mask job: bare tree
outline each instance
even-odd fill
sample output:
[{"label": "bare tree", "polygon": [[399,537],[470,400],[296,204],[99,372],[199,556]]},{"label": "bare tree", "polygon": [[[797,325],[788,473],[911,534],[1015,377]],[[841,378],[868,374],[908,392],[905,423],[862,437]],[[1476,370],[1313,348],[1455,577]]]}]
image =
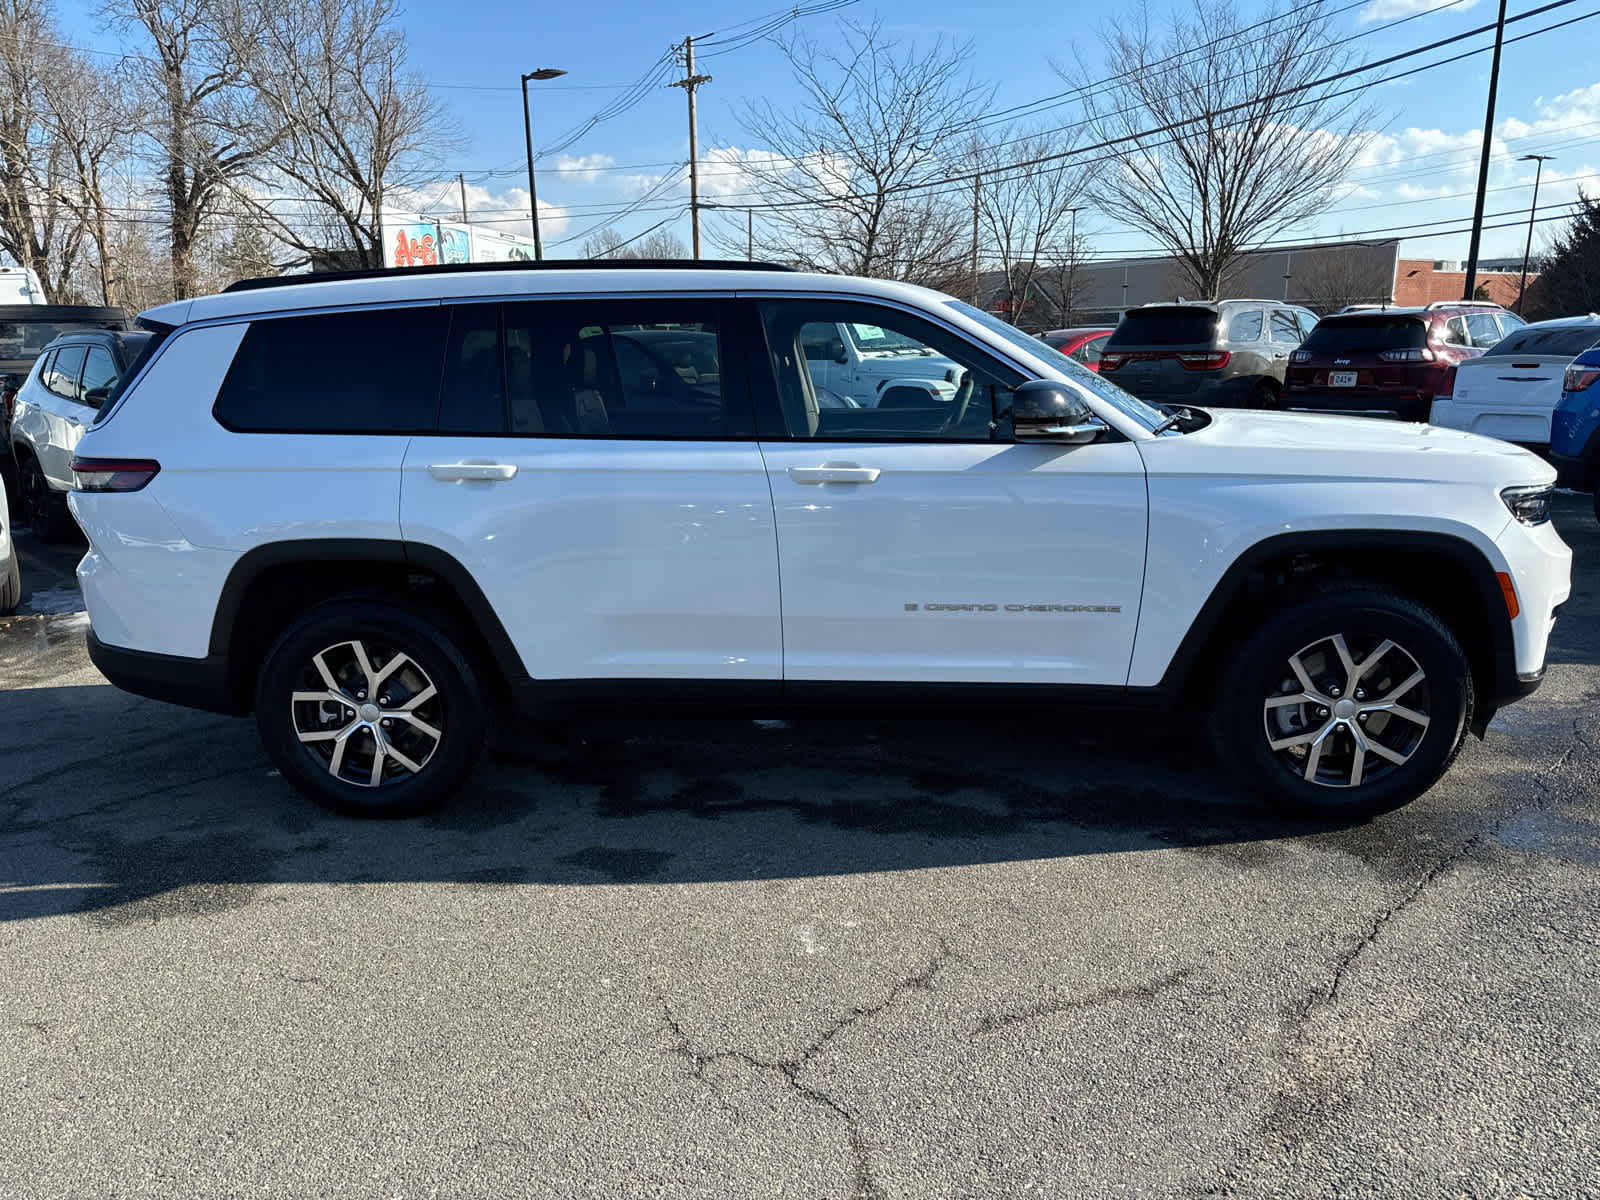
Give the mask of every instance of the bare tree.
[{"label": "bare tree", "polygon": [[380,222],[387,194],[433,179],[442,155],[459,136],[419,75],[407,69],[407,43],[394,0],[310,0],[306,3],[254,7],[231,24],[232,57],[243,66],[243,79],[278,135],[270,155],[257,159],[233,181],[234,197],[283,242],[304,254],[343,253],[362,266],[376,267],[385,261]]},{"label": "bare tree", "polygon": [[154,159],[169,215],[170,256],[174,299],[194,295],[196,281],[195,252],[205,222],[231,188],[275,144],[279,132],[254,106],[237,49],[267,10],[246,0],[113,0],[109,12],[127,28],[142,33],[150,54],[131,58],[133,83],[154,113],[148,130],[156,150]]},{"label": "bare tree", "polygon": [[[933,282],[961,277],[967,205],[943,185],[954,162],[962,160],[962,131],[985,106],[993,90],[972,85],[966,73],[970,47],[938,41],[921,49],[885,35],[880,24],[845,23],[826,48],[800,35],[782,44],[804,98],[799,108],[783,112],[769,103],[746,105],[741,120],[746,136],[767,153],[749,156],[741,165],[762,214],[755,255],[821,270]],[[724,227],[716,239],[729,254],[745,252],[744,228]]]},{"label": "bare tree", "polygon": [[1297,290],[1307,303],[1324,313],[1332,312],[1348,305],[1370,303],[1382,304],[1392,301],[1394,278],[1392,250],[1385,263],[1346,246],[1320,250],[1296,251],[1294,257],[1294,281]]},{"label": "bare tree", "polygon": [[85,227],[76,212],[61,200],[70,172],[68,156],[47,121],[44,83],[65,55],[55,37],[51,14],[43,0],[0,0],[0,247],[21,266],[36,271],[48,302],[58,302],[67,290],[81,251]]},{"label": "bare tree", "polygon": [[93,244],[100,302],[107,305],[119,304],[116,264],[113,243],[108,167],[120,147],[131,141],[144,126],[122,73],[98,69],[85,54],[57,47],[50,67],[41,80],[40,90],[44,108],[43,117],[54,146],[63,157],[67,169],[55,198],[75,215]]},{"label": "bare tree", "polygon": [[664,229],[652,232],[635,241],[626,241],[617,231],[607,228],[584,241],[580,256],[590,259],[681,259],[689,257],[685,245],[676,235]]},{"label": "bare tree", "polygon": [[[1041,276],[1054,267],[1066,266],[1068,278],[1063,284],[1073,282],[1073,250],[1066,245],[1073,233],[1073,210],[1081,207],[1095,176],[1095,166],[1070,160],[1063,155],[1070,147],[1069,136],[1059,131],[1040,131],[1022,135],[1007,129],[975,147],[974,164],[981,173],[975,192],[981,227],[1002,271],[1008,304],[1007,317],[1016,325]],[[1018,161],[1037,164],[1018,170],[1007,165]]]},{"label": "bare tree", "polygon": [[1080,233],[1067,238],[1064,243],[1042,258],[1031,276],[1031,284],[1046,303],[1047,319],[1064,327],[1074,325],[1085,308],[1092,291],[1092,281],[1086,270],[1086,238]]},{"label": "bare tree", "polygon": [[1091,143],[1106,143],[1107,168],[1094,192],[1104,211],[1156,239],[1173,253],[1199,296],[1219,299],[1228,273],[1248,251],[1316,215],[1363,149],[1376,115],[1358,95],[1339,95],[1349,84],[1316,82],[1354,62],[1324,8],[1288,7],[1278,0],[1263,18],[1225,0],[1194,0],[1190,11],[1158,31],[1146,6],[1111,26],[1104,36],[1106,64],[1122,83],[1116,89],[1083,89]]}]

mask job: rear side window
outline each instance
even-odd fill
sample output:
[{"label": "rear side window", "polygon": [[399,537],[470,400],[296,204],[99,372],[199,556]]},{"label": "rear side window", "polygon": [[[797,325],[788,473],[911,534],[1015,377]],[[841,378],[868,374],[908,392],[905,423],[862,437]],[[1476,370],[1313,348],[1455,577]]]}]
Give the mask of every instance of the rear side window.
[{"label": "rear side window", "polygon": [[1501,340],[1501,331],[1493,314],[1471,314],[1466,319],[1469,333],[1473,346],[1487,349]]},{"label": "rear side window", "polygon": [[[88,350],[82,381],[82,390],[86,403],[92,403],[98,407],[104,400],[117,379],[117,368],[109,350],[100,346],[92,346]],[[91,397],[90,393],[97,391],[102,394]]]},{"label": "rear side window", "polygon": [[45,388],[56,396],[75,401],[80,399],[79,381],[85,357],[85,346],[66,346],[56,353],[44,378]]},{"label": "rear side window", "polygon": [[1234,314],[1230,319],[1227,332],[1227,340],[1231,342],[1253,342],[1261,340],[1263,335],[1263,313],[1259,310],[1242,310]]},{"label": "rear side window", "polygon": [[1176,307],[1151,310],[1134,310],[1125,314],[1105,348],[1113,350],[1126,347],[1145,346],[1211,345],[1216,332],[1217,314],[1209,309]]},{"label": "rear side window", "polygon": [[1541,328],[1529,326],[1516,330],[1495,346],[1491,352],[1495,355],[1545,355],[1572,358],[1600,343],[1600,324],[1559,328]]},{"label": "rear side window", "polygon": [[1370,352],[1399,348],[1421,348],[1427,344],[1426,323],[1414,317],[1389,317],[1376,315],[1324,319],[1300,347],[1305,352],[1322,355]]},{"label": "rear side window", "polygon": [[435,427],[448,314],[438,306],[385,309],[256,320],[246,332],[214,406],[217,419],[230,430],[248,432],[388,433],[431,432]]},{"label": "rear side window", "polygon": [[1271,316],[1271,340],[1275,342],[1298,345],[1303,339],[1293,313],[1287,310],[1274,310]]}]

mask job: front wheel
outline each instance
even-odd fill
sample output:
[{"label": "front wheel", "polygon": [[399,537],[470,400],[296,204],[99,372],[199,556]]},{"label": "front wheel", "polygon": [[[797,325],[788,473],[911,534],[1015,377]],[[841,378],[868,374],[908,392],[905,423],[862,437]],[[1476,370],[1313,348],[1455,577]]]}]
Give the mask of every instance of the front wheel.
[{"label": "front wheel", "polygon": [[485,739],[485,701],[474,667],[449,633],[424,615],[380,601],[352,599],[330,602],[302,616],[278,637],[259,673],[255,697],[256,722],[267,751],[286,779],[317,803],[351,816],[407,816],[434,807],[459,788],[477,763]]},{"label": "front wheel", "polygon": [[1400,807],[1423,793],[1447,771],[1463,743],[1473,701],[1471,671],[1459,643],[1435,614],[1410,599],[1378,587],[1359,586],[1322,592],[1280,613],[1247,637],[1221,672],[1212,730],[1220,755],[1240,777],[1276,803],[1299,812],[1327,816],[1371,815]]}]

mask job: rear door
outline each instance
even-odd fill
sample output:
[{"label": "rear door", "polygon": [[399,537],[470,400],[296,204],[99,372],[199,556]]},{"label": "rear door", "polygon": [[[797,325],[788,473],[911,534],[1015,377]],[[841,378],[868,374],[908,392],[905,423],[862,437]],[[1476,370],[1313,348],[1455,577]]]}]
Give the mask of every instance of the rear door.
[{"label": "rear door", "polygon": [[[776,515],[782,590],[784,676],[789,686],[824,681],[1125,685],[1143,584],[1148,502],[1142,460],[1133,443],[1115,438],[1077,447],[1016,443],[1011,439],[1008,396],[1024,375],[963,335],[906,311],[867,302],[821,298],[760,300],[765,372],[754,365],[762,439]],[[958,365],[961,385],[949,400],[930,392],[926,404],[831,410],[819,407],[802,342],[807,323],[823,320],[868,325]]]},{"label": "rear door", "polygon": [[[471,573],[504,625],[528,675],[536,679],[656,679],[779,680],[782,671],[777,556],[771,496],[754,432],[747,386],[723,299],[687,297],[631,300],[540,300],[456,305],[451,311],[437,433],[412,439],[404,462],[400,515],[404,538],[448,552]],[[673,331],[694,360],[682,366],[654,331]]]},{"label": "rear door", "polygon": [[82,403],[82,377],[87,349],[83,344],[63,346],[57,353],[44,380],[47,397],[41,397],[38,414],[42,427],[32,431],[35,449],[41,471],[55,490],[64,491],[71,490],[73,481],[70,469],[71,447],[75,447],[87,423],[93,419],[94,412]]}]

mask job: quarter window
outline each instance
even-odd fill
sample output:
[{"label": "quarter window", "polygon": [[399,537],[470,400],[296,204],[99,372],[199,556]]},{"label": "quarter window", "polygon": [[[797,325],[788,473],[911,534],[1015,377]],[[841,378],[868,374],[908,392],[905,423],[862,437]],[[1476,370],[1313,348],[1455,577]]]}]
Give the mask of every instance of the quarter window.
[{"label": "quarter window", "polygon": [[215,415],[226,428],[248,432],[394,433],[431,432],[435,427],[448,313],[437,306],[382,309],[256,320],[245,334],[216,402]]},{"label": "quarter window", "polygon": [[1469,315],[1466,320],[1472,345],[1486,349],[1495,345],[1501,338],[1499,326],[1494,315],[1486,313]]},{"label": "quarter window", "polygon": [[1292,312],[1280,309],[1271,313],[1271,340],[1276,343],[1280,343],[1297,345],[1304,339]]},{"label": "quarter window", "polygon": [[96,390],[106,394],[116,383],[118,376],[116,365],[109,351],[101,346],[90,346],[88,350],[82,381],[82,392],[85,403],[102,404],[106,395],[95,396],[91,402],[90,394]]},{"label": "quarter window", "polygon": [[1460,345],[1464,346],[1471,345],[1464,320],[1458,317],[1448,319],[1444,341],[1448,345]]},{"label": "quarter window", "polygon": [[85,355],[85,346],[66,346],[56,353],[44,382],[47,389],[56,396],[75,401],[81,400],[80,381]]},{"label": "quarter window", "polygon": [[[855,301],[764,301],[761,306],[782,425],[761,435],[825,440],[1009,440],[1009,391],[1025,377],[962,338],[916,316]],[[839,363],[834,356],[813,357],[811,347],[849,338],[857,353]],[[780,416],[764,413],[765,420],[780,421]]]},{"label": "quarter window", "polygon": [[1263,313],[1259,310],[1244,310],[1236,313],[1231,317],[1227,332],[1227,341],[1235,343],[1260,341],[1263,335]]}]

